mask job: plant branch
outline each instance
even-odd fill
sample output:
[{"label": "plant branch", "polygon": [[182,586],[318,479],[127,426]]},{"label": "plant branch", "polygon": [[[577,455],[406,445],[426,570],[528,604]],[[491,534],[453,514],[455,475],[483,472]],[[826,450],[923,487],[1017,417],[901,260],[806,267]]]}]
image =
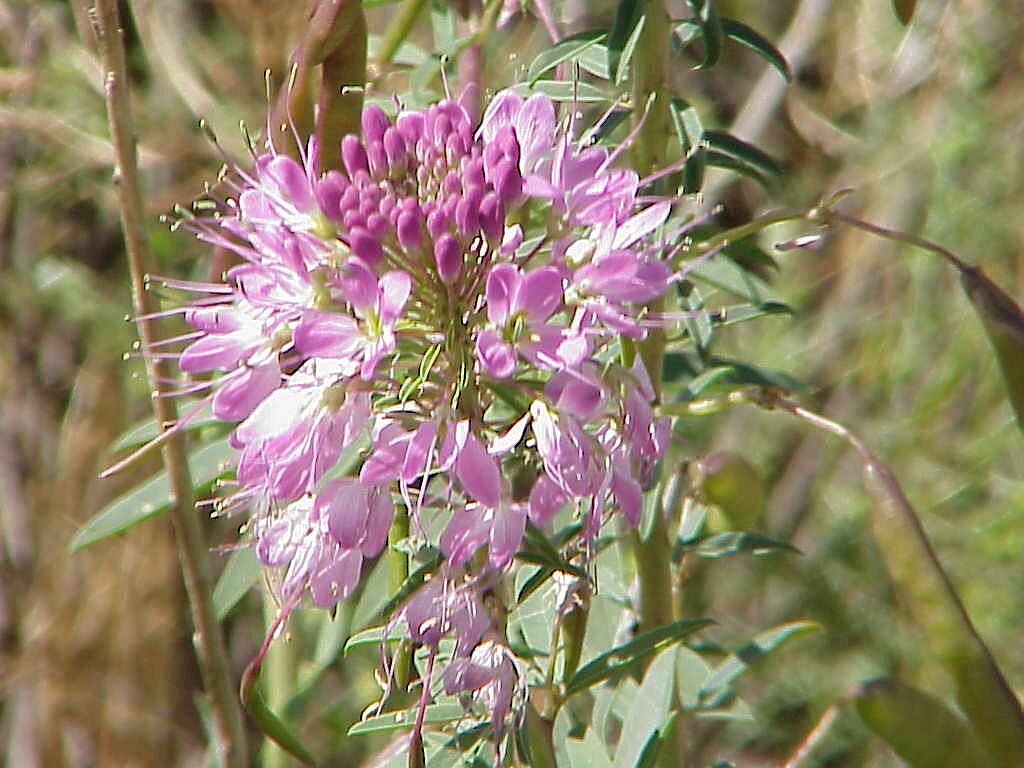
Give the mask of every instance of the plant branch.
[{"label": "plant branch", "polygon": [[[183,439],[178,434],[163,445],[162,452],[172,496],[170,512],[175,531],[180,562],[189,599],[195,631],[194,642],[204,684],[211,698],[216,746],[223,765],[233,768],[247,766],[247,749],[240,707],[236,698],[223,638],[212,603],[212,581],[207,557],[208,549],[195,509],[194,498]],[[150,296],[145,287],[145,276],[151,264],[145,232],[143,205],[137,166],[137,150],[133,129],[123,35],[115,0],[96,0],[96,34],[103,60],[106,101],[115,157],[114,177],[131,276],[133,304],[137,316],[146,318],[152,311]],[[172,400],[154,395],[152,402],[155,420],[160,425],[175,424],[176,414]],[[147,357],[149,379],[157,395],[165,388],[161,382],[168,380],[161,361]],[[148,350],[159,335],[155,321],[143,319],[138,325],[143,350]]]}]

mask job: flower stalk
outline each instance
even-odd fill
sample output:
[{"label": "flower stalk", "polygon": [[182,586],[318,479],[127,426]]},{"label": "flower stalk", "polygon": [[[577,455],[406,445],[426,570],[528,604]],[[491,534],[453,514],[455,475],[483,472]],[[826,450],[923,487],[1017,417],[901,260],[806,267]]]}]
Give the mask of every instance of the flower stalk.
[{"label": "flower stalk", "polygon": [[[193,491],[182,438],[179,433],[163,443],[162,454],[173,499],[170,509],[181,567],[192,613],[195,649],[205,688],[210,696],[217,750],[222,764],[231,768],[242,768],[248,764],[246,743],[239,703],[235,696],[225,645],[212,602],[212,580],[207,556],[208,548],[195,508]],[[106,101],[115,161],[114,177],[131,276],[133,305],[137,317],[146,318],[154,309],[144,281],[152,262],[145,234],[144,213],[137,164],[137,150],[133,128],[123,35],[116,2],[112,0],[96,0],[95,30],[103,62]],[[177,413],[172,401],[160,395],[168,378],[161,360],[147,357],[147,373],[155,394],[152,399],[153,413],[157,424],[175,424]],[[147,351],[161,335],[154,319],[139,319],[138,326],[142,348]]]}]

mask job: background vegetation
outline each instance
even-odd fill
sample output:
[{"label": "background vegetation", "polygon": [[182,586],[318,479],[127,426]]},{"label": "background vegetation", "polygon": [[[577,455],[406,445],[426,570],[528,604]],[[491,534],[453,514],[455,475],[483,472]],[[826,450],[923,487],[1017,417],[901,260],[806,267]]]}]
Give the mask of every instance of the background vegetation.
[{"label": "background vegetation", "polygon": [[[0,737],[10,766],[201,764],[205,741],[187,618],[169,523],[163,517],[69,557],[68,540],[105,503],[153,472],[152,463],[109,481],[96,480],[114,438],[148,411],[140,363],[121,359],[134,340],[125,263],[110,176],[111,151],[86,2],[0,2],[0,639]],[[751,3],[721,1],[717,9],[760,30],[790,54],[796,77],[780,98],[764,61],[736,44],[727,45],[722,65],[706,73],[680,57],[672,74],[675,89],[697,106],[705,123],[755,141],[785,163],[784,177],[770,186],[710,173],[704,192],[725,204],[724,222],[741,221],[770,207],[803,207],[840,186],[857,189],[845,208],[871,221],[925,235],[978,264],[1014,296],[1024,295],[1024,149],[1023,3],[991,0],[922,0],[909,27],[899,24],[888,0]],[[1024,447],[985,336],[947,264],[851,230],[827,238],[820,250],[778,253],[779,268],[763,267],[773,293],[795,310],[720,333],[714,351],[786,373],[804,383],[803,399],[854,429],[895,469],[982,635],[1017,690],[1024,686],[1022,551],[1024,544]],[[720,623],[710,635],[728,647],[780,622],[811,618],[822,630],[800,637],[744,678],[740,689],[753,717],[704,725],[693,736],[731,745],[726,756],[745,766],[782,764],[824,711],[860,680],[889,673],[943,695],[951,685],[897,605],[869,527],[857,460],[845,447],[776,414],[735,409],[687,424],[688,459],[728,450],[749,460],[764,486],[765,505],[753,527],[799,548],[802,554],[710,561],[695,597]],[[272,0],[137,0],[124,6],[152,243],[164,274],[217,274],[209,254],[186,236],[170,234],[157,217],[200,193],[221,163],[196,124],[204,116],[231,151],[240,153],[236,122],[263,125],[265,68],[281,77],[303,12]],[[373,693],[373,649],[335,661],[302,635],[300,620],[291,649],[307,689],[280,692],[292,715],[302,713],[305,741],[343,766],[368,758],[385,742],[343,737]],[[807,765],[898,766],[896,758],[845,708]],[[509,68],[524,68],[547,43],[540,25],[519,15],[489,42],[491,86],[506,85]],[[226,619],[231,656],[239,674],[264,634],[261,598],[256,589]],[[611,22],[613,3],[567,3],[557,10],[569,31]],[[379,91],[409,88],[407,67],[383,71]],[[209,540],[227,546],[236,539],[231,521],[209,521]],[[384,31],[394,6],[367,8],[371,34]],[[410,41],[431,48],[431,28],[424,17]],[[796,234],[780,227],[764,235],[765,248]],[[440,92],[438,78],[426,78],[420,90]]]}]

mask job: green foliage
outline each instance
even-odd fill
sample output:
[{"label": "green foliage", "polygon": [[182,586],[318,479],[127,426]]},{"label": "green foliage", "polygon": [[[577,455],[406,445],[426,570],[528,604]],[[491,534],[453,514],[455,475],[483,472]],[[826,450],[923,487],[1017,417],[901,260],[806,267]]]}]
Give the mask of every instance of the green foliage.
[{"label": "green foliage", "polygon": [[952,711],[939,699],[895,679],[879,679],[860,685],[853,695],[856,710],[867,726],[877,735],[884,740],[913,768],[968,768],[993,764],[991,756],[987,754],[962,717]]},{"label": "green foliage", "polygon": [[[150,480],[115,500],[96,515],[77,531],[69,543],[70,550],[74,552],[126,530],[165,511],[170,505],[170,491],[166,472],[162,471]],[[208,491],[215,481],[226,474],[225,463],[233,457],[234,452],[225,438],[208,444],[192,453],[189,459],[189,468],[197,489],[201,491]]]}]

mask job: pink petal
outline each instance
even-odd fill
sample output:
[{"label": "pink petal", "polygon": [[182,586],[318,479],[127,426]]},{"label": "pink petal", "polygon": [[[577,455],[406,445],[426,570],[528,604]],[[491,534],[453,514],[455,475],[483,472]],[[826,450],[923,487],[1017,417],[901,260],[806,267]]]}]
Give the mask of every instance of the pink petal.
[{"label": "pink petal", "polygon": [[359,353],[364,343],[364,338],[356,323],[351,317],[337,313],[317,310],[306,310],[293,333],[293,341],[297,349],[304,354],[316,357],[339,358],[353,358]]},{"label": "pink petal", "polygon": [[379,312],[382,322],[387,326],[393,326],[395,321],[400,315],[411,293],[411,279],[408,273],[398,270],[392,270],[382,276],[379,286]]},{"label": "pink petal", "polygon": [[512,504],[498,509],[492,522],[489,546],[488,559],[490,567],[496,569],[502,568],[509,563],[519,549],[525,530],[526,516],[526,507],[521,504]]},{"label": "pink petal", "polygon": [[511,264],[501,263],[492,268],[488,277],[486,292],[488,317],[493,324],[504,325],[509,319],[512,311],[512,307],[522,279],[517,268]]},{"label": "pink petal", "polygon": [[332,535],[343,548],[352,549],[360,545],[366,535],[366,524],[370,511],[365,487],[349,477],[328,482],[316,497],[315,508],[316,514],[327,519],[328,529]]},{"label": "pink petal", "polygon": [[516,355],[512,346],[503,340],[500,334],[495,329],[484,329],[477,337],[476,352],[482,366],[487,374],[498,379],[508,378],[514,372],[516,364]]},{"label": "pink petal", "polygon": [[496,507],[500,499],[501,489],[501,477],[497,463],[487,452],[475,435],[469,434],[459,454],[455,467],[458,478],[466,492],[476,500],[488,507]]},{"label": "pink petal", "polygon": [[513,304],[512,313],[523,311],[532,323],[542,323],[558,310],[562,303],[563,294],[561,274],[551,266],[527,272],[523,278]]},{"label": "pink petal", "polygon": [[349,596],[354,590],[359,581],[362,562],[362,556],[358,550],[350,550],[344,552],[331,563],[318,571],[311,576],[310,585],[313,601],[318,607],[325,608],[333,607],[342,599]]}]

